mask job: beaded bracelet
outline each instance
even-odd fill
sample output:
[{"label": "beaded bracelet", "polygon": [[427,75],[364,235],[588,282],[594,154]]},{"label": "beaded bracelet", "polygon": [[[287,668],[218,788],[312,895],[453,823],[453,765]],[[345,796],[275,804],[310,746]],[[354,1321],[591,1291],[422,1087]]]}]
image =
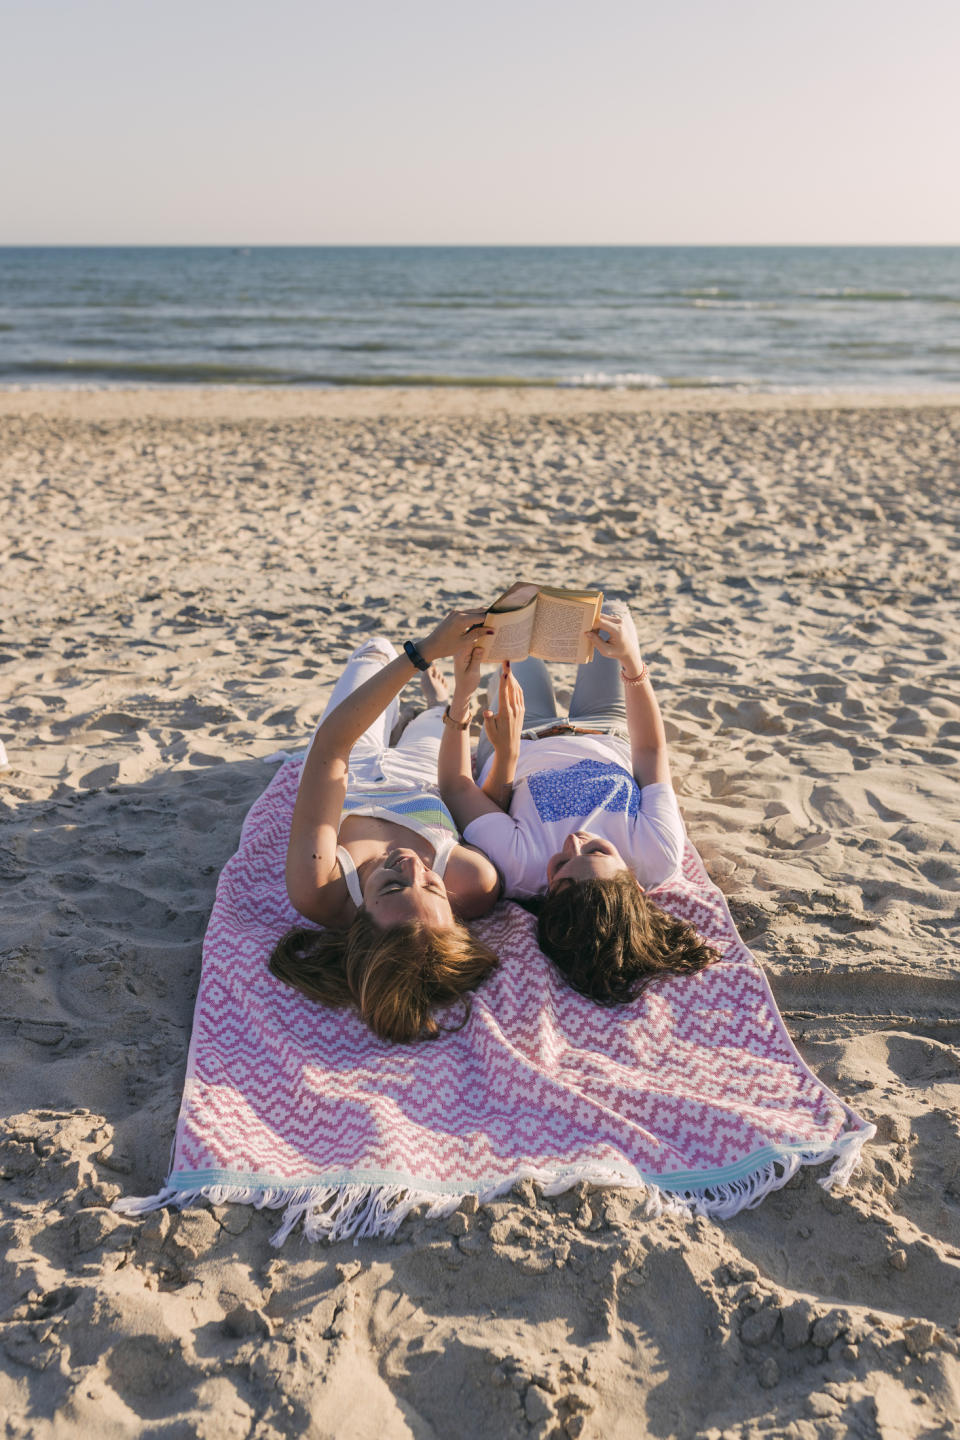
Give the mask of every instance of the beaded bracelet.
[{"label": "beaded bracelet", "polygon": [[647,667],[646,662],[642,660],[640,670],[638,674],[634,676],[629,676],[621,665],[620,676],[624,684],[630,686],[641,684],[647,677]]}]

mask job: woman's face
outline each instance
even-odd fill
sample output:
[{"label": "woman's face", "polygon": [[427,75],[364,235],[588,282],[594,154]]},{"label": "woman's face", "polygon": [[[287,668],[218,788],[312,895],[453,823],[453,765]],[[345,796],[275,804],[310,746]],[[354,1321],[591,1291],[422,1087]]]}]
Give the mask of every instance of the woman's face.
[{"label": "woman's face", "polygon": [[629,867],[618,850],[608,839],[583,831],[571,833],[564,842],[561,852],[552,856],[547,865],[547,887],[551,890],[558,884],[570,881],[576,882],[591,879],[609,879]]},{"label": "woman's face", "polygon": [[363,879],[364,909],[379,926],[386,928],[418,922],[431,929],[449,929],[455,922],[443,880],[412,849],[396,848],[391,850],[369,870]]}]

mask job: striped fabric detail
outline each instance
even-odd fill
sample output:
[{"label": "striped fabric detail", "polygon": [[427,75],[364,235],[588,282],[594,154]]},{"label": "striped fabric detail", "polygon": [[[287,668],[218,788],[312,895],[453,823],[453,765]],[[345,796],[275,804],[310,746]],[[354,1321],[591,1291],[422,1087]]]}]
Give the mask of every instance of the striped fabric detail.
[{"label": "striped fabric detail", "polygon": [[361,794],[348,795],[344,802],[343,814],[357,813],[380,814],[387,812],[401,823],[410,822],[428,829],[439,830],[456,839],[459,834],[452,816],[439,797],[427,791],[416,791],[408,789],[392,789],[377,786],[376,790]]}]

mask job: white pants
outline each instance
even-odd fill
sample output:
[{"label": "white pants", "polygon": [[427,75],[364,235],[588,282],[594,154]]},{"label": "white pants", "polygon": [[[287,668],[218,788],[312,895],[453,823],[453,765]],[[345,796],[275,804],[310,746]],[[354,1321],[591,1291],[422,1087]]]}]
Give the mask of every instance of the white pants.
[{"label": "white pants", "polygon": [[[438,755],[443,731],[444,705],[434,706],[414,717],[404,730],[396,746],[390,746],[390,737],[399,717],[399,700],[396,696],[353,745],[349,758],[349,785],[364,786],[386,781],[402,785],[436,787]],[[320,723],[344,700],[399,653],[386,637],[373,637],[357,648],[350,657],[330,696]]]}]

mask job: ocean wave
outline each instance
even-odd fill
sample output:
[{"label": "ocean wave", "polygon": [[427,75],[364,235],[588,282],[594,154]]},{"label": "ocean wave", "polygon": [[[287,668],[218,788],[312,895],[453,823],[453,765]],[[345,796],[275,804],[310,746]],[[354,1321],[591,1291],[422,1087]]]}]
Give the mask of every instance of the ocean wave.
[{"label": "ocean wave", "polygon": [[898,342],[894,341],[858,340],[846,339],[841,341],[824,341],[826,349],[835,354],[849,356],[853,358],[899,358],[915,355],[917,346],[909,341]]},{"label": "ocean wave", "polygon": [[14,365],[0,362],[0,382],[14,382],[20,377],[32,376],[53,381],[77,377],[109,383],[136,385],[170,384],[351,387],[363,386],[386,387],[458,386],[463,387],[550,387],[560,383],[556,378],[504,374],[471,375],[415,372],[382,373],[378,374],[328,371],[312,371],[211,363],[117,362],[90,360],[20,362]]},{"label": "ocean wave", "polygon": [[71,358],[63,361],[43,360],[6,363],[0,360],[0,377],[27,375],[55,377],[82,376],[119,381],[138,380],[147,383],[201,383],[295,384],[300,378],[296,372],[260,366],[255,367],[214,363],[130,362],[121,360],[93,359],[76,360]]},{"label": "ocean wave", "polygon": [[668,296],[679,298],[706,298],[728,300],[741,298],[741,290],[737,288],[728,288],[720,286],[689,287],[678,291],[667,291],[662,293]]},{"label": "ocean wave", "polygon": [[648,372],[615,372],[593,371],[561,379],[555,383],[563,387],[643,389],[674,388],[755,388],[764,383],[747,377],[725,377],[717,375],[679,375],[666,377]]},{"label": "ocean wave", "polygon": [[589,371],[567,376],[525,376],[514,374],[488,374],[476,375],[429,372],[404,372],[380,374],[328,371],[309,371],[209,363],[129,363],[88,360],[60,362],[24,362],[15,367],[0,365],[0,381],[9,387],[19,380],[66,384],[144,385],[179,384],[230,386],[370,387],[563,388],[632,389],[710,388],[740,389],[760,387],[763,382],[745,376],[730,378],[717,375],[685,375],[663,376],[648,372],[626,371],[621,372]]},{"label": "ocean wave", "polygon": [[756,378],[740,376],[726,377],[717,375],[697,376],[678,375],[670,377],[666,382],[668,388],[718,388],[738,390],[769,388],[767,383]]},{"label": "ocean wave", "polygon": [[220,308],[198,311],[185,306],[146,305],[142,306],[84,304],[68,307],[53,304],[35,305],[22,304],[14,310],[22,327],[51,314],[62,324],[62,310],[69,307],[76,312],[71,321],[82,321],[89,311],[90,318],[100,324],[154,327],[159,323],[171,329],[205,330],[233,326],[296,326],[331,324],[350,325],[364,322],[364,318],[348,312],[340,314],[308,311],[290,312],[261,311],[255,308]]},{"label": "ocean wave", "polygon": [[573,342],[568,344],[552,346],[546,345],[510,350],[509,357],[512,361],[557,361],[571,363],[584,363],[609,361],[610,357],[609,349],[589,349]]},{"label": "ocean wave", "polygon": [[501,298],[485,295],[470,299],[459,297],[454,299],[422,298],[392,300],[390,304],[400,309],[451,310],[474,310],[478,311],[497,310],[514,311],[539,310],[559,303],[566,305],[568,301],[566,297],[547,296],[522,299]]},{"label": "ocean wave", "polygon": [[825,287],[814,292],[812,298],[818,298],[871,301],[876,302],[892,302],[906,300],[915,298],[912,291],[899,289],[883,290],[874,290],[848,286],[844,287]]},{"label": "ocean wave", "polygon": [[894,303],[904,301],[956,305],[960,304],[960,295],[956,294],[912,291],[908,289],[867,289],[850,286],[846,287],[825,287],[813,292],[799,294],[799,299],[859,301],[879,303]]},{"label": "ocean wave", "polygon": [[781,308],[782,302],[773,300],[755,300],[712,298],[693,298],[692,303],[693,308],[714,309],[722,309],[730,311],[775,310]]},{"label": "ocean wave", "polygon": [[612,374],[601,371],[596,371],[565,377],[555,383],[566,388],[636,388],[640,389],[665,388],[669,382],[663,377],[655,374],[643,372],[625,372]]}]

